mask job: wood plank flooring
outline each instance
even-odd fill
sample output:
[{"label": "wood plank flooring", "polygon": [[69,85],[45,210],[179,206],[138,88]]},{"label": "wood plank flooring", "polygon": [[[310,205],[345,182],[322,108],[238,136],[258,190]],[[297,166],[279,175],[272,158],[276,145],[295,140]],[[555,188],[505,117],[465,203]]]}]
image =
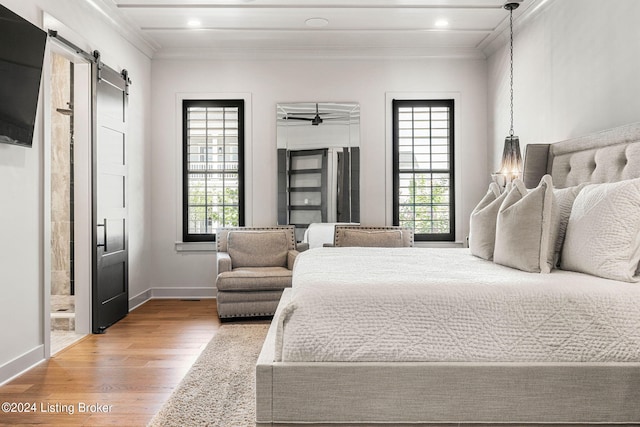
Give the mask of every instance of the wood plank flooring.
[{"label": "wood plank flooring", "polygon": [[201,300],[151,300],[130,313],[122,320],[109,328],[104,335],[90,335],[0,388],[0,403],[7,402],[22,406],[26,405],[35,412],[7,413],[0,411],[0,425],[108,426],[145,426],[167,399],[220,326],[214,299]]}]

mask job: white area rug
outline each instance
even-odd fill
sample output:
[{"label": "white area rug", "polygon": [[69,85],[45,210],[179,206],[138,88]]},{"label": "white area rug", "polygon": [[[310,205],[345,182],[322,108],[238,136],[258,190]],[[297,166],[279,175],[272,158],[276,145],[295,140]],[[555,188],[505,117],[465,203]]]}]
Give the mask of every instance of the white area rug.
[{"label": "white area rug", "polygon": [[269,325],[265,324],[226,324],[220,328],[168,400],[150,422],[148,426],[210,426],[239,427],[255,425],[255,365]]}]

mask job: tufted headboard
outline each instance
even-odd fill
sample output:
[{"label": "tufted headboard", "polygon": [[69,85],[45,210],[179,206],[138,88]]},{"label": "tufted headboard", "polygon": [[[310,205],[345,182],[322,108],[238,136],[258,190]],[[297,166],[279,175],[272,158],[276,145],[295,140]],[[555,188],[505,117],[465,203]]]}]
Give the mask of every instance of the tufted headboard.
[{"label": "tufted headboard", "polygon": [[567,140],[550,144],[529,144],[526,148],[524,163],[523,178],[526,188],[532,188],[537,186],[542,176],[549,173],[552,177],[554,186],[558,188],[570,187],[584,182],[593,183],[612,182],[640,177],[640,121],[582,137]]}]

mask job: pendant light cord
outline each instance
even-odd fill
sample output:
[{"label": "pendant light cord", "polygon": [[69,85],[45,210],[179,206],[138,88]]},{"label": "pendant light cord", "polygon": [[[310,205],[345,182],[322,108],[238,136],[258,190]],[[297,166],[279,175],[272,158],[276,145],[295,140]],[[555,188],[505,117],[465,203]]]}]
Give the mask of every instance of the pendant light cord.
[{"label": "pendant light cord", "polygon": [[513,26],[513,10],[514,9],[510,8],[510,129],[509,134],[512,138],[514,136],[513,115],[513,109],[514,111],[513,102],[513,93],[514,95],[513,86]]}]

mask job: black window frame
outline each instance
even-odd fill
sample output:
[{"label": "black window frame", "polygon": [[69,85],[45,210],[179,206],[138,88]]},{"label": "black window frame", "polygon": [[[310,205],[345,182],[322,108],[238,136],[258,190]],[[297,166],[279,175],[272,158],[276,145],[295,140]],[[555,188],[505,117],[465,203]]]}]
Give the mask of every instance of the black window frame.
[{"label": "black window frame", "polygon": [[[188,204],[189,179],[188,162],[189,141],[188,136],[188,111],[190,107],[207,107],[218,108],[225,107],[238,107],[238,165],[237,169],[238,179],[238,226],[245,226],[245,193],[244,186],[245,158],[244,154],[245,136],[245,120],[244,107],[245,101],[241,99],[184,99],[182,102],[182,125],[183,129],[182,154],[183,158],[182,167],[182,178],[183,182],[182,191],[183,195],[182,200],[182,238],[184,242],[215,242],[215,228],[209,233],[201,233],[195,234],[189,233]],[[204,174],[211,173],[220,173],[215,171],[205,171],[199,172]]]},{"label": "black window frame", "polygon": [[400,225],[400,172],[399,125],[399,108],[404,107],[449,107],[449,170],[423,169],[411,169],[410,171],[404,170],[401,172],[426,173],[445,173],[449,174],[450,185],[449,190],[449,223],[450,225],[448,233],[414,233],[414,240],[419,241],[437,241],[450,242],[455,241],[455,231],[456,227],[455,220],[455,154],[455,104],[454,99],[436,99],[398,100],[394,99],[392,102],[392,117],[393,165],[393,225]]}]

